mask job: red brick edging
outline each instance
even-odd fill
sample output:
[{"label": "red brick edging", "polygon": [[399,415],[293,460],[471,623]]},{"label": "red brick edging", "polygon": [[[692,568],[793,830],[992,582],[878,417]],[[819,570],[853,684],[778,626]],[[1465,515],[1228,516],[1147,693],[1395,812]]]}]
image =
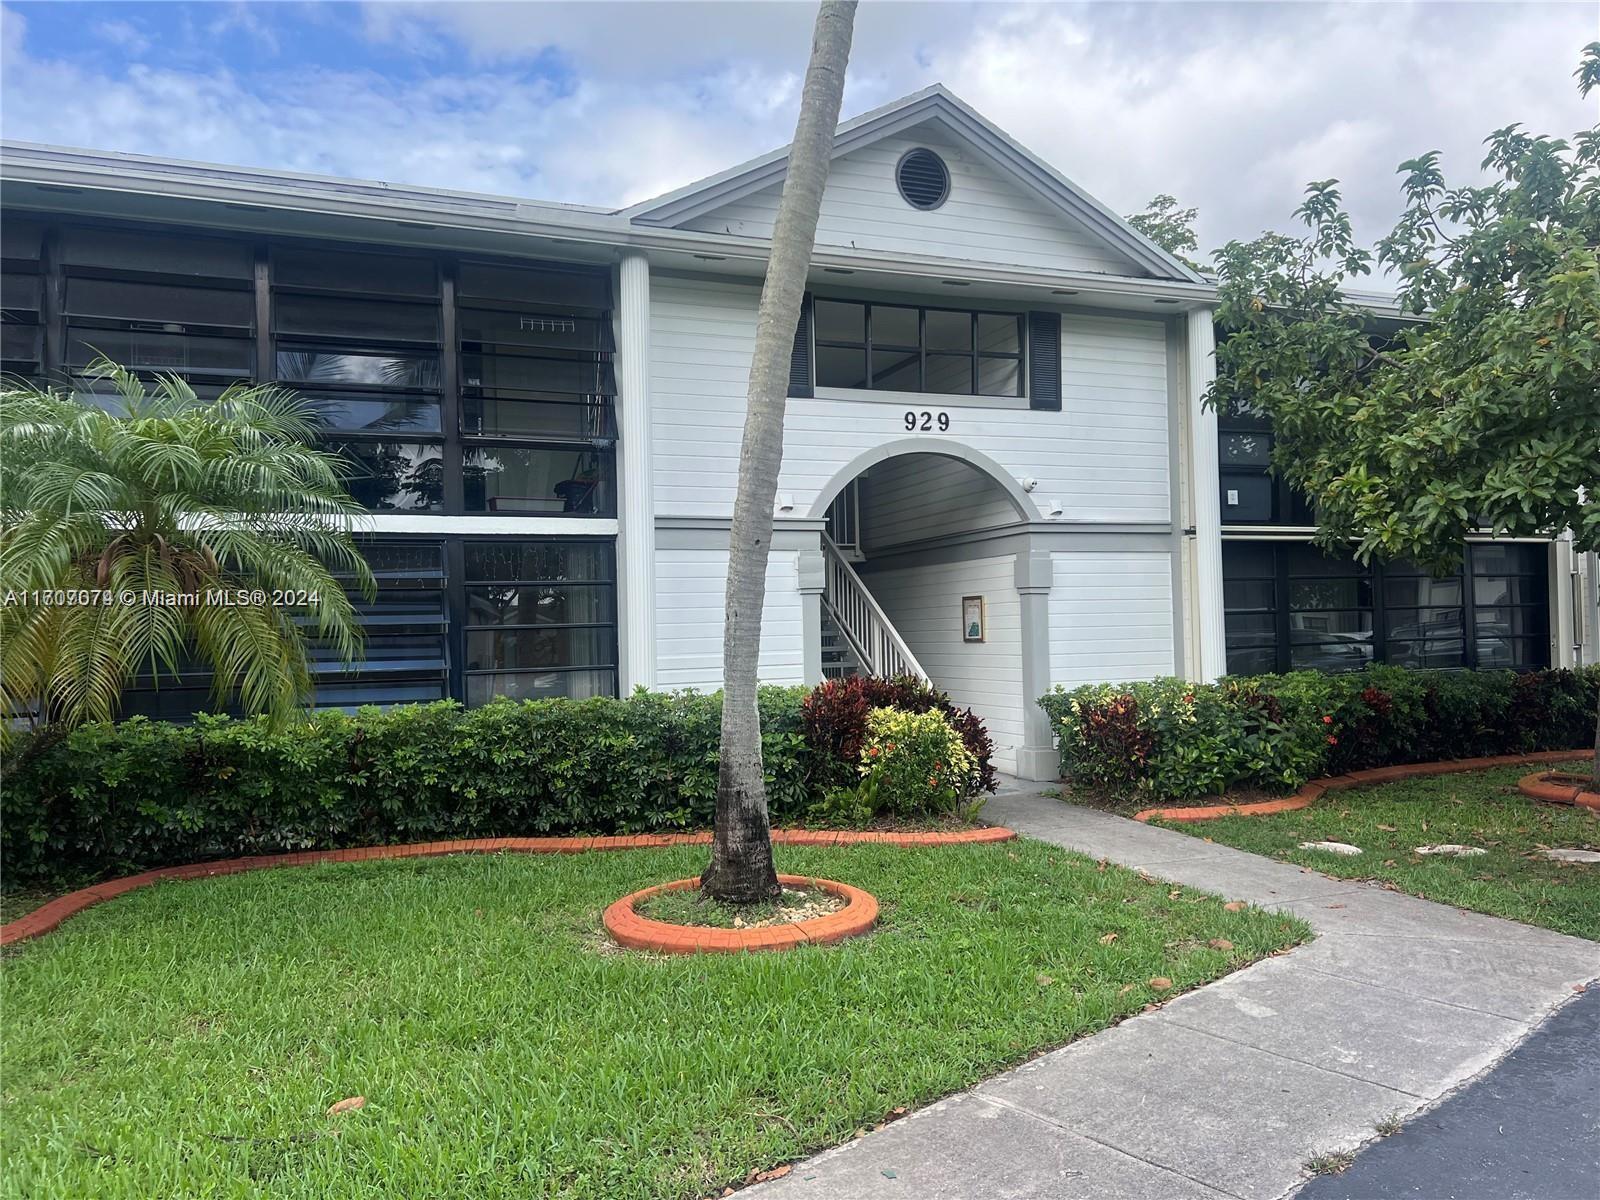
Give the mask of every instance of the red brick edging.
[{"label": "red brick edging", "polygon": [[1589,790],[1585,785],[1568,782],[1557,783],[1549,779],[1547,772],[1537,771],[1520,778],[1518,788],[1521,793],[1532,798],[1550,803],[1567,804],[1600,810],[1600,792]]},{"label": "red brick edging", "polygon": [[602,918],[607,931],[621,945],[633,949],[675,954],[789,949],[802,944],[828,944],[868,932],[877,921],[878,903],[870,893],[843,883],[818,878],[779,875],[779,882],[794,887],[813,887],[847,899],[845,908],[819,918],[773,926],[737,929],[682,925],[645,918],[635,911],[635,904],[661,891],[691,890],[699,887],[699,878],[682,879],[635,892],[611,904]]},{"label": "red brick edging", "polygon": [[[159,881],[195,879],[277,867],[465,853],[571,853],[711,844],[710,832],[686,834],[651,834],[583,837],[486,838],[254,856],[155,869],[71,892],[0,928],[0,947],[51,932],[67,919],[96,904]],[[805,846],[840,846],[866,843],[913,847],[999,842],[1016,838],[1015,832],[999,826],[945,833],[900,833],[869,831],[772,830],[774,843]]]},{"label": "red brick edging", "polygon": [[[1307,808],[1325,793],[1418,777],[1456,773],[1503,766],[1554,762],[1594,756],[1594,749],[1540,752],[1520,755],[1504,755],[1375,768],[1310,781],[1289,797],[1268,801],[1233,805],[1151,808],[1136,813],[1134,819],[1143,822],[1156,818],[1178,822],[1197,822],[1233,815],[1268,815]],[[1560,802],[1572,802],[1573,788],[1561,789]]]}]

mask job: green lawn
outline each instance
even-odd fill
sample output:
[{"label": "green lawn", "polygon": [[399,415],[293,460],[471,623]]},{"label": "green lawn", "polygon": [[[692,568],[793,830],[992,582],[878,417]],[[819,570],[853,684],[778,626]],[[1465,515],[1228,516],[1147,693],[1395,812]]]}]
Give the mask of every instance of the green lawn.
[{"label": "green lawn", "polygon": [[[1336,877],[1383,880],[1412,895],[1593,939],[1600,939],[1600,865],[1559,864],[1536,855],[1541,846],[1600,850],[1600,813],[1584,809],[1534,803],[1516,791],[1515,782],[1532,768],[1519,766],[1472,773],[1429,777],[1327,794],[1306,810],[1267,816],[1237,816],[1196,823],[1162,823],[1167,827],[1241,849],[1309,866]],[[1488,853],[1468,858],[1424,857],[1413,853],[1417,846],[1451,843],[1483,847]],[[1355,858],[1297,848],[1300,841],[1337,840],[1359,846],[1365,853]]]},{"label": "green lawn", "polygon": [[[836,946],[746,956],[654,957],[618,951],[599,934],[599,912],[619,895],[701,869],[700,848],[540,857],[465,857],[287,869],[153,887],[91,910],[3,962],[3,1195],[58,1198],[341,1197],[699,1197],[849,1136],[903,1106],[918,1106],[1306,937],[1303,924],[1252,910],[1230,913],[1213,897],[1148,881],[1039,842],[919,850],[778,848],[780,870],[837,878],[871,889],[883,907],[879,931]],[[329,1104],[360,1093],[366,1108],[330,1119]],[[1159,993],[1147,981],[1163,975],[1175,986]]]}]

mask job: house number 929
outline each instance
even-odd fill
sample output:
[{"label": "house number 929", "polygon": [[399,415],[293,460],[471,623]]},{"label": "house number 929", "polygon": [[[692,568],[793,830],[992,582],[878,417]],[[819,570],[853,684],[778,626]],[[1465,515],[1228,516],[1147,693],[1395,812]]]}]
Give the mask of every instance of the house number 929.
[{"label": "house number 929", "polygon": [[930,411],[924,410],[920,412],[914,411],[906,411],[903,418],[905,429],[909,431],[930,431],[936,428],[940,432],[948,431],[951,423],[949,414],[941,412],[936,415]]}]

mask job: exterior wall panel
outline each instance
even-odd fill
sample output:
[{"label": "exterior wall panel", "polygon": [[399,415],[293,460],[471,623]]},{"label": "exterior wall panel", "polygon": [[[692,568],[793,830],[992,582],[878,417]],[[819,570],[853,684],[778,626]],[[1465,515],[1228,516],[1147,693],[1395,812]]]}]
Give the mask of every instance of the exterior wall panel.
[{"label": "exterior wall panel", "polygon": [[[983,719],[994,742],[996,763],[1003,771],[1015,772],[1017,748],[1024,743],[1024,715],[1021,607],[1016,589],[1014,556],[1003,556],[968,561],[871,571],[863,579],[931,678],[959,707],[970,707]],[[961,598],[974,595],[985,597],[986,641],[969,644],[962,639]]]},{"label": "exterior wall panel", "polygon": [[1069,687],[1107,681],[1134,681],[1176,673],[1171,554],[1158,552],[1130,551],[1097,553],[1056,553],[1052,555],[1053,584],[1049,599],[1051,682]]},{"label": "exterior wall panel", "polygon": [[[1141,277],[1145,271],[1070,219],[1051,211],[987,164],[973,149],[958,146],[939,135],[920,136],[914,131],[905,136],[887,138],[834,160],[825,190],[817,232],[817,243],[962,260],[1003,263]],[[933,149],[945,161],[951,176],[948,199],[935,210],[920,211],[911,207],[898,193],[894,172],[903,154],[919,146]],[[781,189],[774,186],[687,223],[686,229],[770,239]]]},{"label": "exterior wall panel", "polygon": [[[724,600],[727,575],[727,549],[710,547],[697,549],[658,548],[656,556],[656,685],[663,690],[691,688],[703,691],[716,691],[722,684]],[[791,685],[805,683],[805,627],[799,590],[798,553],[773,551],[768,565],[759,676],[762,683]]]},{"label": "exterior wall panel", "polygon": [[[968,405],[957,397],[860,392],[860,399],[794,398],[788,402],[784,464],[778,490],[804,516],[839,473],[864,453],[892,441],[916,439],[933,451],[955,443],[985,455],[1014,477],[1036,479],[1032,500],[1041,519],[1054,499],[1062,502],[1064,520],[1170,522],[1169,414],[1166,365],[1166,327],[1159,321],[1067,314],[1063,318],[1063,407],[1061,412]],[[756,287],[658,275],[653,281],[651,386],[657,515],[731,516],[758,297]],[[950,414],[949,432],[907,433],[904,414],[911,410]]]}]

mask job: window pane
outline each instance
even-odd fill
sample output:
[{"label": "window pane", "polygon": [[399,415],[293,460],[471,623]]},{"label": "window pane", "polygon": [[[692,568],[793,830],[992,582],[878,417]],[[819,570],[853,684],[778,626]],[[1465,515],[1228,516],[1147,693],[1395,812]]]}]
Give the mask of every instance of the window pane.
[{"label": "window pane", "polygon": [[326,448],[342,455],[351,476],[346,482],[346,488],[357,501],[372,510],[436,510],[441,508],[443,471],[442,447],[432,444],[384,441],[332,443]]},{"label": "window pane", "polygon": [[1249,609],[1273,609],[1275,586],[1271,580],[1224,579],[1224,602],[1226,610]]},{"label": "window pane", "polygon": [[275,252],[272,265],[273,281],[277,284],[375,293],[383,295],[434,296],[438,294],[437,268],[429,258],[327,251],[319,248],[314,250],[286,249]]},{"label": "window pane", "polygon": [[529,629],[502,631],[471,631],[467,633],[466,670],[547,668],[609,665],[612,661],[613,631],[609,628],[566,628],[562,629]]},{"label": "window pane", "polygon": [[69,332],[68,365],[75,367],[86,365],[103,353],[117,363],[135,370],[167,371],[183,375],[191,372],[246,376],[252,372],[254,348],[250,340],[192,336],[138,330],[74,329]]},{"label": "window pane", "polygon": [[436,391],[440,388],[439,360],[437,354],[387,354],[308,349],[280,349],[277,354],[278,375],[283,380],[326,385],[342,384]]},{"label": "window pane", "polygon": [[1393,665],[1422,669],[1457,669],[1465,666],[1465,641],[1460,639],[1397,639],[1392,633],[1386,646],[1386,661]]},{"label": "window pane", "polygon": [[866,355],[864,349],[845,349],[818,345],[816,349],[816,379],[818,387],[863,388],[867,386],[866,369]]},{"label": "window pane", "polygon": [[875,346],[896,346],[915,349],[919,346],[919,314],[917,309],[910,308],[873,305],[871,311],[871,336]]},{"label": "window pane", "polygon": [[[253,322],[253,297],[250,292],[191,287],[74,278],[67,281],[65,306],[69,315],[155,323],[176,323],[249,329]],[[182,332],[181,328],[164,331]]]},{"label": "window pane", "polygon": [[1485,637],[1536,636],[1543,637],[1546,632],[1548,613],[1543,605],[1531,606],[1519,606],[1480,607],[1475,610],[1475,619],[1480,645]]},{"label": "window pane", "polygon": [[30,260],[39,260],[41,253],[43,226],[11,215],[7,217],[0,225],[0,257]]},{"label": "window pane", "polygon": [[1236,646],[1230,643],[1226,651],[1226,669],[1229,674],[1242,675],[1256,675],[1274,673],[1276,669],[1276,647],[1271,645],[1258,647]]},{"label": "window pane", "polygon": [[978,360],[979,394],[994,396],[1016,396],[1021,394],[1020,359],[987,358],[981,355]]},{"label": "window pane", "polygon": [[0,328],[0,355],[7,363],[18,362],[37,363],[41,357],[41,327],[30,325],[6,324]]},{"label": "window pane", "polygon": [[1480,575],[1525,574],[1546,575],[1549,548],[1543,545],[1509,543],[1505,544],[1473,544],[1470,549],[1473,572]]},{"label": "window pane", "polygon": [[1296,578],[1289,583],[1289,606],[1292,611],[1346,608],[1366,608],[1372,605],[1371,581],[1364,579],[1305,580]]},{"label": "window pane", "polygon": [[1386,608],[1385,618],[1390,642],[1447,638],[1458,639],[1464,636],[1464,614],[1461,608],[1442,607],[1438,608]]},{"label": "window pane", "polygon": [[462,358],[462,387],[494,392],[509,391],[558,393],[574,395],[615,394],[615,381],[611,362],[592,358],[540,358],[506,354],[464,354]]},{"label": "window pane", "polygon": [[461,340],[465,343],[479,342],[513,346],[543,347],[586,352],[609,352],[614,349],[610,322],[591,317],[550,313],[462,309],[459,316]]},{"label": "window pane", "polygon": [[1370,611],[1350,610],[1346,611],[1324,611],[1292,614],[1290,618],[1290,642],[1311,642],[1331,640],[1347,637],[1370,637],[1373,626],[1373,616]]},{"label": "window pane", "polygon": [[1224,573],[1226,577],[1241,577],[1272,578],[1275,574],[1274,546],[1257,542],[1228,541],[1224,543],[1222,550]]},{"label": "window pane", "polygon": [[1496,578],[1480,576],[1474,579],[1473,590],[1475,602],[1479,605],[1522,604],[1536,604],[1543,605],[1547,603],[1547,588],[1545,577],[1506,577]]},{"label": "window pane", "polygon": [[1288,561],[1288,571],[1291,576],[1346,576],[1367,575],[1370,570],[1349,556],[1327,554],[1317,547],[1306,543],[1290,543],[1283,548]]},{"label": "window pane", "polygon": [[1290,669],[1312,669],[1330,672],[1359,670],[1372,660],[1373,648],[1370,640],[1357,635],[1349,635],[1342,638],[1290,643]]},{"label": "window pane", "polygon": [[469,448],[465,451],[463,472],[466,510],[476,512],[610,516],[615,514],[613,459],[610,453],[585,449],[557,449],[498,446]]},{"label": "window pane", "polygon": [[1220,480],[1222,522],[1254,524],[1270,522],[1272,518],[1274,486],[1271,478],[1260,474],[1223,473]]},{"label": "window pane", "polygon": [[819,341],[826,340],[865,343],[865,304],[817,299],[813,302],[814,318],[814,338]]},{"label": "window pane", "polygon": [[971,313],[936,310],[927,310],[925,330],[927,349],[934,350],[971,353],[973,344],[973,319]]},{"label": "window pane", "polygon": [[7,310],[8,320],[13,309],[24,313],[36,313],[40,306],[40,278],[36,275],[7,272],[0,276],[0,309]]},{"label": "window pane", "polygon": [[437,398],[412,396],[371,396],[325,392],[309,392],[301,394],[312,406],[321,424],[332,431],[381,433],[398,432],[439,432],[441,428],[440,403]]},{"label": "window pane", "polygon": [[1225,433],[1219,436],[1219,450],[1220,462],[1224,465],[1269,466],[1272,444],[1270,435],[1259,433]]},{"label": "window pane", "polygon": [[443,573],[443,548],[439,543],[423,542],[367,542],[361,544],[360,551],[375,575],[433,577]]},{"label": "window pane", "polygon": [[1021,354],[1020,317],[1010,315],[978,314],[978,349],[982,351],[1012,354]]},{"label": "window pane", "polygon": [[556,584],[533,587],[508,585],[488,587],[476,586],[467,588],[467,623],[474,626],[615,623],[615,590],[610,583],[599,584]]},{"label": "window pane", "polygon": [[920,391],[920,362],[918,353],[896,350],[880,350],[875,348],[872,353],[873,376],[872,387],[876,390],[911,392]]},{"label": "window pane", "polygon": [[469,581],[608,581],[613,578],[611,549],[609,544],[586,542],[497,542],[469,542],[465,548],[465,578]]},{"label": "window pane", "polygon": [[1462,580],[1458,577],[1437,580],[1429,577],[1395,577],[1385,572],[1384,585],[1385,605],[1403,607],[1458,606],[1462,603]]},{"label": "window pane", "polygon": [[973,359],[970,355],[930,354],[926,358],[927,385],[926,390],[931,393],[954,394],[972,394]]},{"label": "window pane", "polygon": [[468,706],[477,706],[497,697],[515,699],[586,698],[596,696],[611,696],[616,694],[616,679],[614,670],[580,671],[508,672],[468,676],[466,680]]},{"label": "window pane", "polygon": [[545,305],[603,310],[611,307],[609,275],[598,270],[515,267],[476,263],[463,263],[460,268],[457,294],[464,298],[479,298],[528,302]]},{"label": "window pane", "polygon": [[279,332],[335,338],[398,340],[438,343],[439,338],[439,309],[433,305],[382,302],[317,296],[280,295],[275,298],[275,327]]},{"label": "window pane", "polygon": [[170,274],[248,279],[254,275],[254,251],[250,243],[194,236],[163,236],[87,227],[68,227],[63,231],[62,258],[66,264]]},{"label": "window pane", "polygon": [[1544,638],[1486,637],[1480,632],[1477,646],[1478,652],[1478,668],[1483,669],[1529,669],[1548,665],[1548,644]]},{"label": "window pane", "polygon": [[614,436],[609,405],[604,402],[524,401],[465,396],[462,401],[462,430],[472,434],[540,435],[580,438],[605,438]]}]

